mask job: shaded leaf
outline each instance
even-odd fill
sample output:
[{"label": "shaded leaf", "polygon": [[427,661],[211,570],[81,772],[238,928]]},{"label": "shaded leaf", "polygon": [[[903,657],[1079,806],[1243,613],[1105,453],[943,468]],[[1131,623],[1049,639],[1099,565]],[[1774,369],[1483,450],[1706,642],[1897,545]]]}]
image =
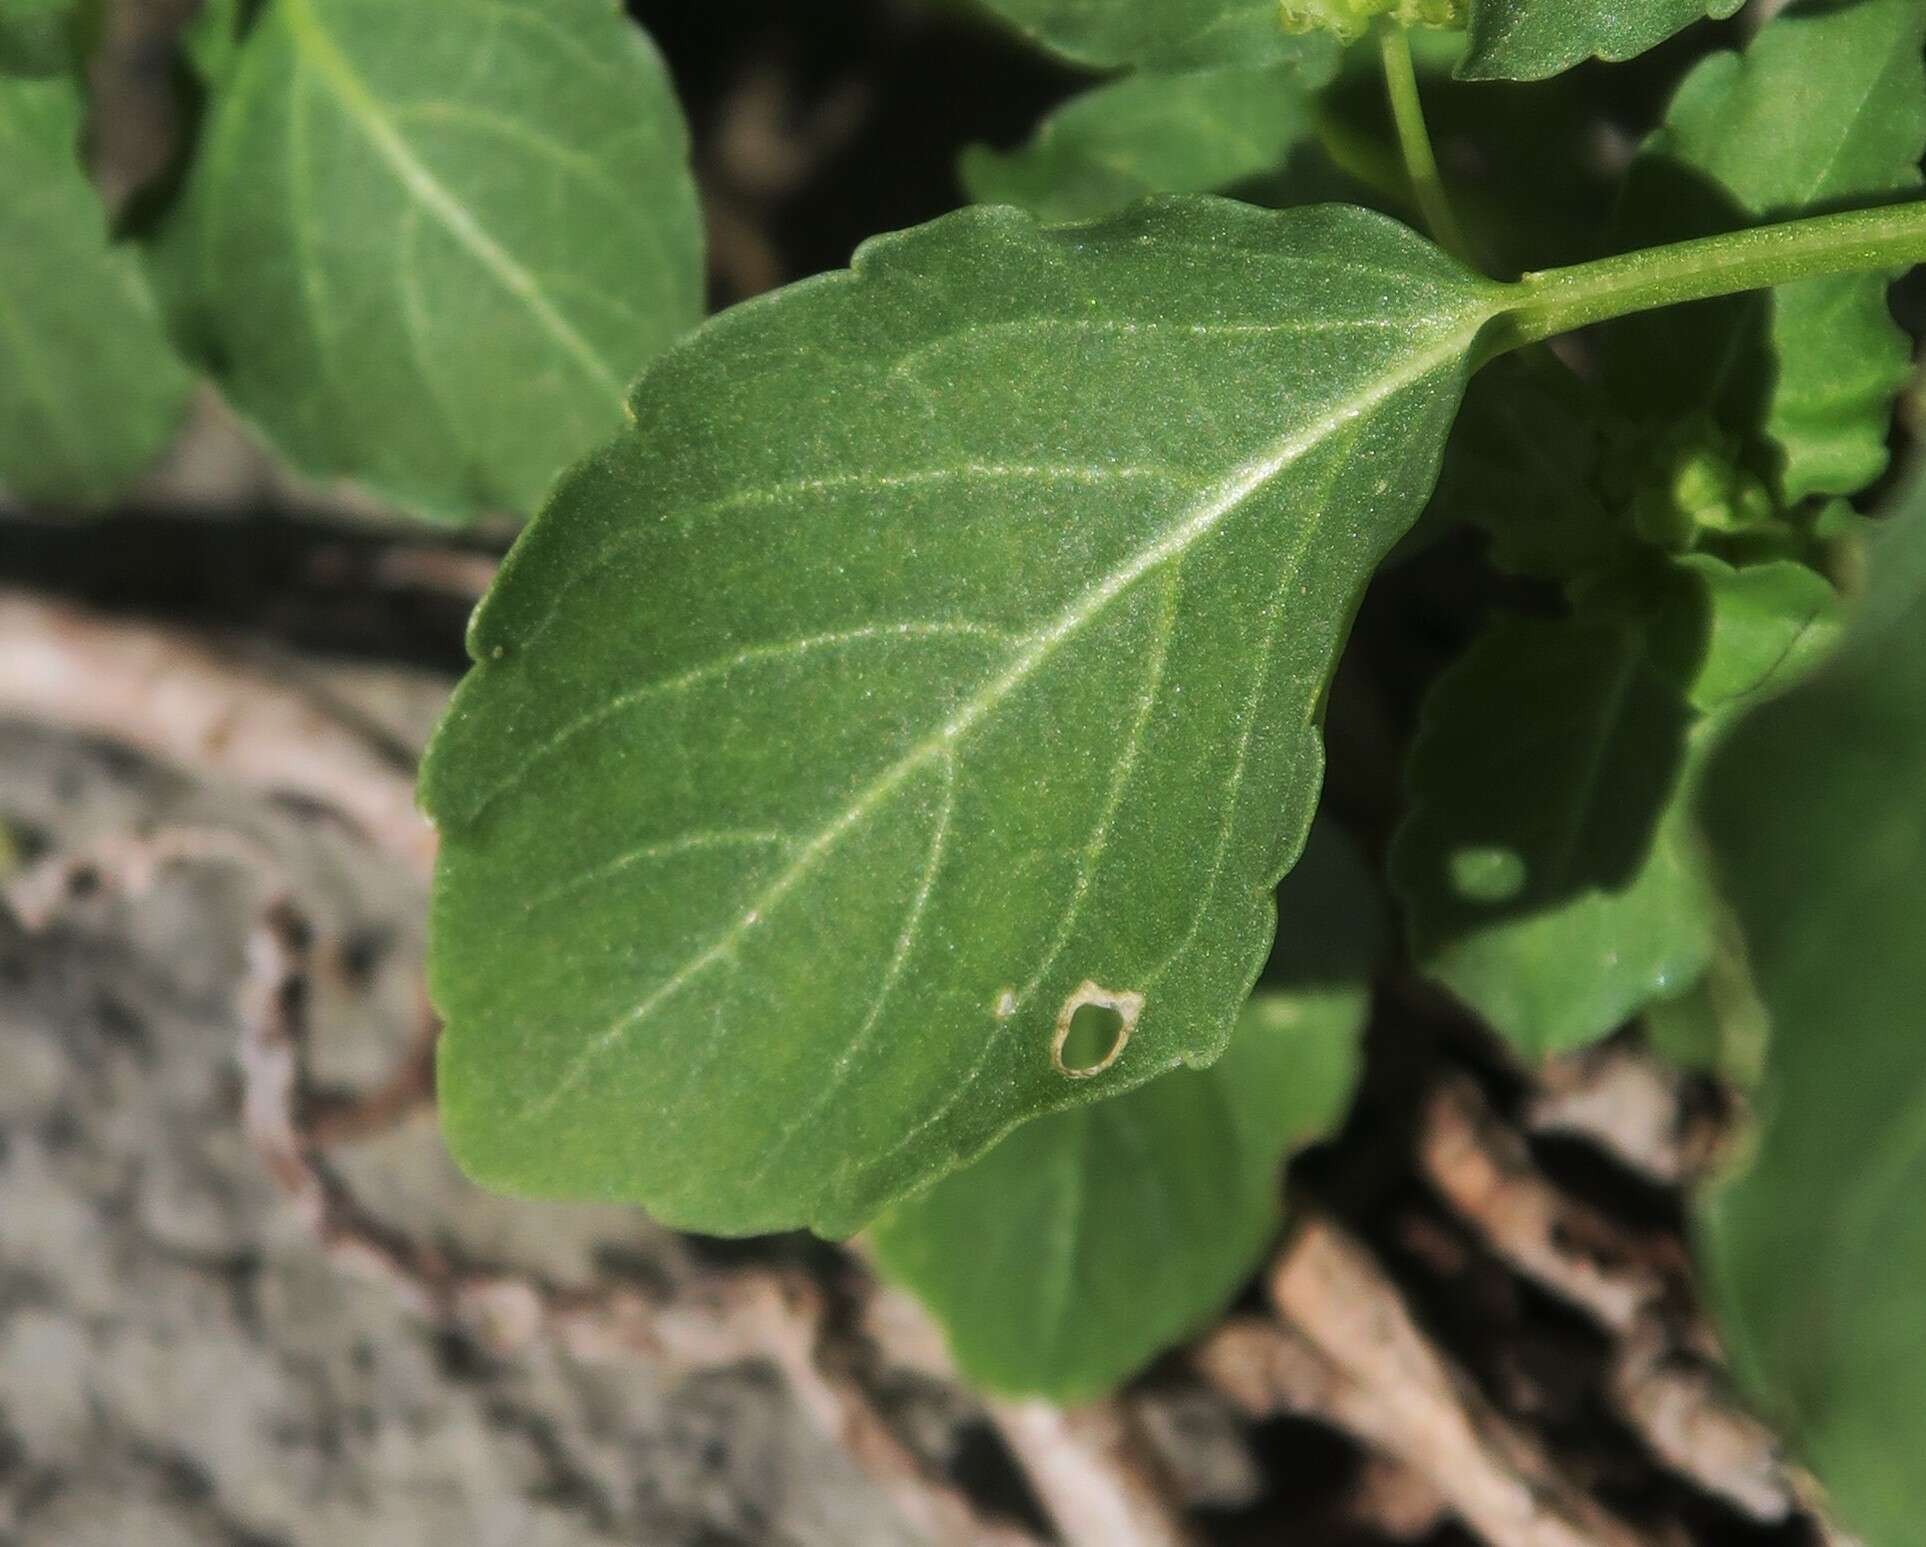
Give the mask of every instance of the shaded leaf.
[{"label": "shaded leaf", "polygon": [[[725,1233],[798,1225],[845,1233],[1028,1120],[1218,1056],[1273,933],[1272,886],[1296,855],[1317,796],[1321,697],[1365,581],[1427,496],[1476,334],[1505,297],[1396,224],[1354,209],[1263,211],[1223,201],[1172,197],[1098,226],[1045,231],[1016,211],[980,207],[865,246],[853,272],[807,281],[718,318],[642,378],[632,402],[637,428],[570,477],[520,542],[471,630],[476,660],[425,762],[423,794],[442,831],[431,971],[444,1018],[442,1106],[450,1144],[478,1179],[514,1191],[635,1198],[673,1222]],[[1068,1078],[1054,1058],[1057,1029],[1093,1000],[1119,1007],[1130,1032],[1100,1075]]]},{"label": "shaded leaf", "polygon": [[620,422],[623,388],[639,368],[700,315],[702,278],[696,205],[680,111],[654,46],[605,0],[271,0],[236,46],[221,29],[203,31],[195,55],[217,77],[214,106],[183,197],[161,235],[157,264],[177,327],[235,403],[305,473],[355,478],[408,505],[445,518],[532,509],[559,470],[606,438]]},{"label": "shaded leaf", "polygon": [[1046,117],[1029,143],[1007,154],[980,145],[967,148],[960,162],[962,182],[973,201],[1015,204],[1048,221],[1071,221],[1108,215],[1147,193],[1211,192],[1277,168],[1313,127],[1313,93],[1335,66],[1335,48],[1318,60],[1173,73],[1137,73],[1092,89]]},{"label": "shaded leaf", "polygon": [[1410,807],[1393,844],[1390,876],[1406,904],[1417,963],[1522,1050],[1534,1056],[1568,1049],[1607,1033],[1652,999],[1679,993],[1703,972],[1710,956],[1709,894],[1691,852],[1689,826],[1674,800],[1686,775],[1690,712],[1651,631],[1627,619],[1589,618],[1556,622],[1508,618],[1491,627],[1437,683],[1426,701],[1408,772]]},{"label": "shaded leaf", "polygon": [[74,72],[82,58],[89,36],[97,24],[98,0],[0,0],[0,77],[42,78]]},{"label": "shaded leaf", "polygon": [[[1852,4],[1806,4],[1783,13],[1762,30],[1742,55],[1728,52],[1706,59],[1682,82],[1661,129],[1645,146],[1628,195],[1627,225],[1641,242],[1682,238],[1847,202],[1862,203],[1918,188],[1926,143],[1926,9],[1913,0],[1858,0]],[[1762,431],[1777,448],[1783,497],[1790,503],[1814,494],[1856,492],[1883,471],[1893,401],[1909,375],[1911,347],[1886,306],[1887,275],[1830,276],[1781,287],[1769,297],[1714,303],[1679,315],[1635,320],[1612,330],[1620,352],[1637,351],[1630,396],[1654,410],[1719,402],[1731,428]],[[1663,382],[1666,397],[1653,401],[1653,381]]]},{"label": "shaded leaf", "polygon": [[83,110],[78,89],[67,80],[0,80],[0,329],[0,483],[22,499],[93,504],[106,499],[164,449],[184,413],[193,381],[167,343],[136,261],[109,243],[105,210],[80,165],[77,146]]},{"label": "shaded leaf", "polygon": [[1507,572],[1545,578],[1570,578],[1611,566],[1627,548],[1627,536],[1597,487],[1608,408],[1601,393],[1545,351],[1496,360],[1473,380],[1453,430],[1434,506],[1443,518],[1468,522],[1488,532],[1491,562]]},{"label": "shaded leaf", "polygon": [[1747,717],[1715,760],[1706,786],[1704,817],[1772,1026],[1753,1152],[1744,1173],[1704,1202],[1700,1229],[1712,1291],[1739,1372],[1830,1491],[1844,1525],[1870,1542],[1910,1542],[1919,1530],[1919,1457],[1926,1452],[1926,1340],[1920,1336],[1921,1289],[1926,1273],[1926,1043],[1920,1012],[1926,1001],[1926,557],[1926,487],[1915,484],[1904,515],[1879,543],[1876,599],[1836,664],[1801,689]]},{"label": "shaded leaf", "polygon": [[880,1266],[915,1292],[943,1325],[960,1366],[973,1382],[994,1390],[1077,1402],[1111,1387],[1217,1312],[1259,1261],[1281,1218],[1281,1162],[1286,1152],[1324,1134],[1340,1119],[1355,1080],[1381,921],[1370,877],[1340,834],[1320,825],[1278,897],[1285,969],[1245,1005],[1228,1052],[1209,1069],[1171,1073],[1123,1096],[1044,1117],[1017,1129],[981,1159],[895,1208],[873,1227],[871,1238]]},{"label": "shaded leaf", "polygon": [[1704,758],[1736,713],[1795,684],[1831,650],[1837,636],[1838,598],[1817,572],[1782,560],[1738,569],[1708,554],[1652,558],[1575,586],[1576,616],[1564,621],[1501,619],[1446,673],[1428,697],[1408,770],[1410,807],[1393,844],[1392,877],[1408,908],[1418,963],[1530,1056],[1562,1051],[1602,1036],[1649,1005],[1684,994],[1713,963],[1721,910],[1704,868],[1691,808]]},{"label": "shaded leaf", "polygon": [[1102,70],[1134,65],[1164,68],[1224,64],[1253,65],[1296,57],[1306,41],[1284,32],[1276,0],[1104,0],[1096,5],[1083,0],[981,0],[985,8],[1005,18],[1033,42],[1079,64]]},{"label": "shaded leaf", "polygon": [[1608,5],[1595,0],[1470,0],[1469,46],[1458,72],[1465,79],[1536,80],[1551,76],[1591,58],[1620,63],[1658,45],[1687,26],[1709,17],[1722,18],[1737,12],[1744,0],[1614,0]]}]

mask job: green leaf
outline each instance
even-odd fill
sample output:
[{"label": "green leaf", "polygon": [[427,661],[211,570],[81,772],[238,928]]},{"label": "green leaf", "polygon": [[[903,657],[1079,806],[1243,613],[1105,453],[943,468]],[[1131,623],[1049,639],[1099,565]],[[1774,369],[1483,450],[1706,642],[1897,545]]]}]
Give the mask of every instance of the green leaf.
[{"label": "green leaf", "polygon": [[965,150],[959,166],[965,189],[976,202],[1015,204],[1050,222],[1075,221],[1111,214],[1146,193],[1210,192],[1276,169],[1313,127],[1313,91],[1335,69],[1335,48],[1319,60],[1169,74],[1140,73],[1091,89],[1045,119],[1029,144],[1006,154],[978,145]]},{"label": "green leaf", "polygon": [[[471,630],[475,659],[425,763],[423,795],[442,832],[430,972],[449,1030],[441,1053],[446,1134],[474,1176],[509,1191],[633,1198],[675,1223],[723,1233],[810,1225],[839,1234],[983,1150],[1014,1125],[1218,1056],[1273,933],[1272,887],[1296,855],[1316,799],[1322,695],[1365,581],[1427,495],[1476,335],[1507,297],[1389,220],[1343,207],[1270,212],[1207,198],[1165,198],[1099,226],[1041,230],[1019,211],[980,207],[865,246],[852,271],[796,285],[716,319],[637,384],[632,432],[566,481],[514,551]],[[1101,1072],[1067,1075],[1054,1042],[1081,1005],[1108,1002],[1129,1032]]]},{"label": "green leaf", "polygon": [[1493,625],[1437,683],[1426,701],[1408,772],[1410,807],[1393,844],[1390,876],[1406,906],[1417,963],[1523,1051],[1536,1057],[1571,1048],[1607,1033],[1652,999],[1680,993],[1704,971],[1710,955],[1709,894],[1692,856],[1689,826],[1674,799],[1686,775],[1690,713],[1652,630],[1620,618],[1593,617],[1557,622],[1510,618]]},{"label": "green leaf", "polygon": [[[1852,5],[1810,4],[1785,12],[1765,27],[1742,55],[1726,52],[1704,60],[1681,85],[1662,127],[1643,150],[1628,198],[1628,223],[1642,239],[1673,239],[1847,203],[1866,203],[1916,189],[1926,148],[1926,9],[1915,0],[1857,0]],[[1649,404],[1651,379],[1666,379],[1670,396],[1658,403],[1723,401],[1733,429],[1762,429],[1777,448],[1784,499],[1857,492],[1883,471],[1894,399],[1910,373],[1911,347],[1886,305],[1888,278],[1875,274],[1812,279],[1773,291],[1766,319],[1756,298],[1698,308],[1692,314],[1640,320],[1613,333],[1644,351],[1651,361],[1631,390]]]},{"label": "green leaf", "polygon": [[1610,413],[1601,393],[1545,351],[1502,357],[1479,373],[1470,386],[1452,434],[1434,506],[1443,518],[1468,522],[1488,532],[1490,561],[1507,572],[1544,578],[1570,578],[1610,567],[1628,547],[1623,524],[1608,507],[1598,487],[1604,424]]},{"label": "green leaf", "polygon": [[702,281],[697,215],[683,123],[660,57],[608,0],[271,0],[227,58],[217,30],[199,39],[198,58],[219,75],[213,109],[182,200],[162,233],[158,265],[176,325],[237,406],[305,473],[353,478],[424,512],[451,519],[533,508],[556,474],[619,426],[624,387],[639,368],[700,315]]},{"label": "green leaf", "polygon": [[163,450],[184,414],[193,381],[166,342],[136,261],[109,243],[105,212],[77,157],[82,108],[78,89],[67,80],[0,81],[0,339],[0,483],[22,499],[94,504],[107,498]]},{"label": "green leaf", "polygon": [[1552,76],[1591,58],[1620,63],[1654,47],[1687,26],[1704,19],[1730,17],[1744,0],[1614,0],[1606,5],[1597,0],[1470,0],[1469,49],[1457,72],[1464,79],[1537,80]]},{"label": "green leaf", "polygon": [[1817,666],[1836,644],[1840,619],[1839,597],[1823,576],[1803,565],[1783,560],[1736,568],[1711,555],[1697,554],[1680,559],[1678,566],[1705,588],[1701,605],[1706,637],[1686,690],[1691,703],[1701,713],[1739,710],[1767,695],[1785,691]]},{"label": "green leaf", "polygon": [[1391,878],[1407,906],[1417,962],[1530,1057],[1566,1050],[1604,1035],[1649,1005],[1684,993],[1711,965],[1719,934],[1719,904],[1705,873],[1691,809],[1705,755],[1736,713],[1802,679],[1837,640],[1838,601],[1824,577],[1784,560],[1738,569],[1709,554],[1626,568],[1577,587],[1577,615],[1565,621],[1501,618],[1445,673],[1427,699],[1408,771],[1410,806],[1392,847]]},{"label": "green leaf", "polygon": [[1748,1093],[1756,1091],[1763,1071],[1771,1029],[1729,916],[1722,916],[1718,946],[1705,975],[1684,995],[1648,1005],[1642,1018],[1647,1041],[1655,1051],[1682,1069],[1705,1071]]},{"label": "green leaf", "polygon": [[881,1267],[916,1293],[944,1327],[959,1365],[975,1384],[997,1391],[1075,1403],[1113,1386],[1219,1311],[1261,1258],[1281,1219],[1281,1162],[1286,1152],[1326,1133],[1341,1118],[1355,1080],[1381,921],[1370,877],[1337,832],[1320,825],[1278,898],[1283,939],[1310,934],[1319,946],[1297,950],[1282,975],[1293,986],[1261,988],[1241,1013],[1229,1051],[1210,1069],[1171,1073],[1123,1096],[1045,1117],[1019,1128],[978,1161],[895,1208],[873,1227],[871,1241]]},{"label": "green leaf", "polygon": [[1257,65],[1296,57],[1306,40],[1284,32],[1277,0],[1100,0],[982,0],[985,8],[1003,17],[1034,43],[1076,63],[1100,70],[1133,65],[1175,69],[1217,64]]},{"label": "green leaf", "polygon": [[98,23],[98,0],[0,0],[0,77],[42,78],[75,72],[82,59],[90,37]]},{"label": "green leaf", "polygon": [[1703,816],[1773,1025],[1752,1157],[1741,1177],[1706,1200],[1700,1221],[1707,1270],[1738,1371],[1830,1491],[1844,1526],[1869,1542],[1910,1543],[1919,1532],[1919,1457],[1926,1452],[1926,1341],[1920,1337],[1921,1290],[1926,1273],[1926,1041],[1920,1019],[1926,995],[1926,528],[1926,486],[1918,485],[1878,547],[1874,603],[1834,665],[1802,688],[1748,717],[1713,762]]}]

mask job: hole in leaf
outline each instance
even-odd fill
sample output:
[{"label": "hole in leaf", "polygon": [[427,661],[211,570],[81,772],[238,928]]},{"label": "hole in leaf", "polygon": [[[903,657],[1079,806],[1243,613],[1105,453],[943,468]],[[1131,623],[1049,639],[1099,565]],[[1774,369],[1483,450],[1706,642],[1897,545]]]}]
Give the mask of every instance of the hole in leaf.
[{"label": "hole in leaf", "polygon": [[1088,980],[1065,1000],[1058,1016],[1052,1044],[1052,1062],[1058,1073],[1070,1078],[1087,1078],[1101,1073],[1116,1063],[1129,1039],[1144,1003],[1141,993],[1108,990]]},{"label": "hole in leaf", "polygon": [[1058,1056],[1069,1073],[1085,1073],[1104,1062],[1117,1041],[1124,1019],[1116,1009],[1106,1006],[1084,1005],[1075,1012]]}]

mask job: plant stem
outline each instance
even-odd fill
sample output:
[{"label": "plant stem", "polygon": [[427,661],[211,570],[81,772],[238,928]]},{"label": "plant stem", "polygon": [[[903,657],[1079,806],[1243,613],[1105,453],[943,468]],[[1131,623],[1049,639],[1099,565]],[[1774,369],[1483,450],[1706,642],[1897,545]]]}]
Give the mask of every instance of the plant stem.
[{"label": "plant stem", "polygon": [[1509,302],[1480,351],[1483,359],[1587,325],[1675,304],[1730,295],[1833,274],[1904,269],[1926,261],[1926,199],[1860,210],[1798,219],[1640,251],[1565,268],[1526,274],[1510,290]]},{"label": "plant stem", "polygon": [[1426,126],[1410,49],[1404,28],[1386,17],[1380,20],[1377,30],[1388,95],[1406,172],[1420,210],[1433,238],[1445,249],[1469,267],[1478,267],[1470,242],[1457,219],[1441,179]]}]

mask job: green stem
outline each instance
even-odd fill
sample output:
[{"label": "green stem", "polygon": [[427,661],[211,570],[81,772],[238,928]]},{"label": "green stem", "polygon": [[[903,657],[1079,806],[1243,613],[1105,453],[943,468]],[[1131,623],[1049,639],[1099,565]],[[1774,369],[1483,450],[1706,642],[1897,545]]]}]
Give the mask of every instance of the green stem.
[{"label": "green stem", "polygon": [[1833,274],[1902,269],[1926,262],[1926,199],[1868,209],[1804,218],[1640,251],[1565,268],[1526,274],[1518,282],[1480,353],[1485,358],[1588,325],[1675,304],[1730,295]]},{"label": "green stem", "polygon": [[1387,90],[1400,148],[1411,187],[1430,233],[1442,247],[1468,266],[1477,267],[1472,248],[1450,202],[1440,176],[1427,129],[1408,40],[1404,28],[1387,18],[1380,20],[1377,30]]}]

